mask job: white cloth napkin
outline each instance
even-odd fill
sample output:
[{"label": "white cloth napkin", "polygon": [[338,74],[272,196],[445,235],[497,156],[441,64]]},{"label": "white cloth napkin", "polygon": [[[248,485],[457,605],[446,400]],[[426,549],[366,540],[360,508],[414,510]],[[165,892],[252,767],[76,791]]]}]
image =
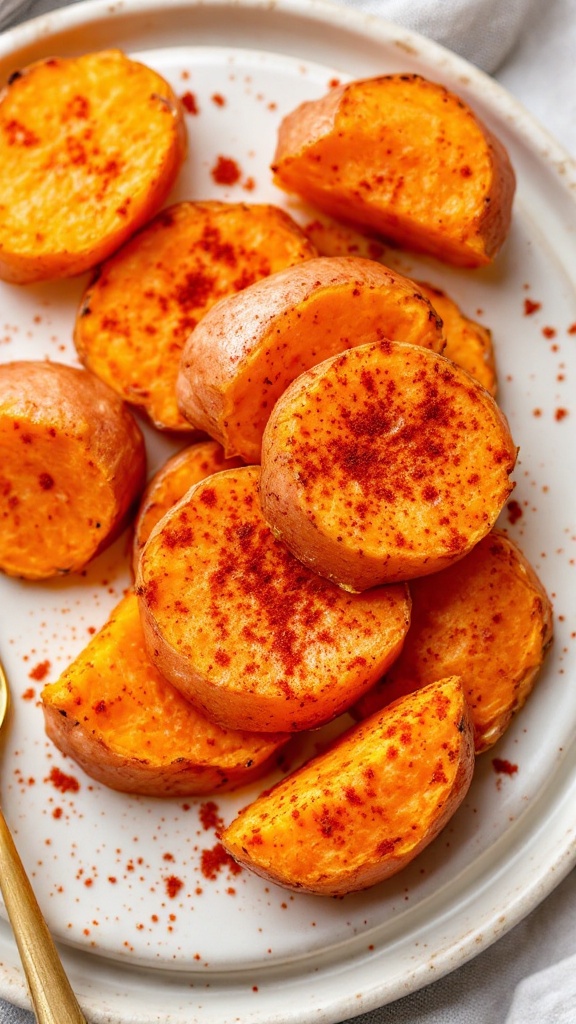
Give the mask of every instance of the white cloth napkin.
[{"label": "white cloth napkin", "polygon": [[26,15],[26,11],[30,6],[32,0],[0,0],[0,29],[13,21],[20,20]]},{"label": "white cloth napkin", "polygon": [[400,24],[438,42],[461,55],[486,71],[493,72],[498,68],[518,38],[522,26],[531,9],[540,0],[342,0],[349,6],[380,15],[386,19]]},{"label": "white cloth napkin", "polygon": [[[374,0],[338,0],[343,4],[379,15],[445,45],[489,73],[493,73],[576,159],[576,0]],[[437,982],[392,1004],[356,1018],[354,1024],[576,1024],[576,870],[571,873],[551,895],[519,925],[469,963]],[[0,29],[69,3],[76,0],[0,0]],[[0,1000],[0,1024],[33,1024],[33,1016]]]}]

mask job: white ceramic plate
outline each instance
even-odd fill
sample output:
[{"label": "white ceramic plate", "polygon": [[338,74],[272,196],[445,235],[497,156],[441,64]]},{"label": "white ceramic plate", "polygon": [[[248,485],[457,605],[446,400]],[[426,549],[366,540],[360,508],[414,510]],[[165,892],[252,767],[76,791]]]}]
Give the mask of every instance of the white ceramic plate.
[{"label": "white ceramic plate", "polygon": [[[495,266],[478,272],[447,270],[439,264],[387,252],[385,259],[407,273],[442,285],[472,314],[493,328],[503,404],[521,451],[516,476],[515,515],[506,509],[501,522],[517,538],[555,600],[556,641],[534,695],[498,747],[480,759],[469,797],[443,834],[408,870],[374,890],[339,901],[292,895],[251,876],[220,869],[208,880],[202,866],[217,840],[199,801],[135,799],[108,791],[90,780],[46,741],[38,699],[43,673],[54,679],[102,623],[128,581],[124,538],[97,560],[85,577],[35,585],[0,579],[0,648],[14,689],[14,712],[2,759],[2,803],[81,1002],[91,1020],[121,1024],[205,1024],[342,1021],[424,986],[476,954],[528,913],[565,875],[575,860],[576,745],[576,659],[574,599],[576,576],[576,409],[573,398],[576,375],[576,251],[574,177],[562,152],[494,82],[448,52],[379,20],[315,2],[104,2],[97,1],[51,13],[0,38],[0,77],[38,56],[118,45],[165,73],[179,93],[193,92],[200,114],[188,117],[191,154],[173,198],[209,198],[276,201],[304,221],[308,215],[273,188],[268,170],[280,116],[302,100],[323,94],[334,78],[413,70],[443,82],[469,100],[508,146],[519,178],[512,234]],[[70,333],[84,280],[21,288],[0,285],[0,360],[41,357],[76,362]],[[0,922],[0,995],[24,1006],[26,999],[17,953],[6,922]],[[235,187],[216,186],[210,172],[220,154],[235,159],[242,174]],[[226,820],[251,794],[217,798],[218,812]],[[152,469],[170,449],[148,432]],[[496,756],[518,768],[511,775],[494,770]],[[58,771],[77,781],[78,791],[64,790]]]}]

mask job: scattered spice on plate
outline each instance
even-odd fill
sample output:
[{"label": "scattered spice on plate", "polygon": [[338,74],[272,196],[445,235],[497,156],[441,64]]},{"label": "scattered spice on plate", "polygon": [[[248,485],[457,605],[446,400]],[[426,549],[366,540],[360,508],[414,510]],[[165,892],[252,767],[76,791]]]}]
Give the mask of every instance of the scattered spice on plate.
[{"label": "scattered spice on plate", "polygon": [[180,97],[182,105],[187,113],[191,115],[199,115],[199,110],[196,98],[192,92],[188,90]]},{"label": "scattered spice on plate", "polygon": [[62,793],[71,792],[77,792],[80,788],[79,781],[73,776],[65,773],[57,767],[53,767],[48,777],[45,781],[49,781],[56,788]]},{"label": "scattered spice on plate", "polygon": [[507,503],[507,510],[509,522],[513,525],[522,517],[523,511],[518,501],[513,499]]},{"label": "scattered spice on plate", "polygon": [[512,775],[518,772],[518,765],[515,764],[506,759],[494,758],[492,762],[495,772],[502,774]]},{"label": "scattered spice on plate", "polygon": [[223,185],[232,185],[238,182],[241,176],[241,171],[236,161],[232,158],[221,155],[219,155],[216,163],[211,171],[211,175],[216,184]]},{"label": "scattered spice on plate", "polygon": [[36,681],[41,681],[45,679],[51,667],[51,662],[47,659],[38,663],[28,674],[30,678]]}]

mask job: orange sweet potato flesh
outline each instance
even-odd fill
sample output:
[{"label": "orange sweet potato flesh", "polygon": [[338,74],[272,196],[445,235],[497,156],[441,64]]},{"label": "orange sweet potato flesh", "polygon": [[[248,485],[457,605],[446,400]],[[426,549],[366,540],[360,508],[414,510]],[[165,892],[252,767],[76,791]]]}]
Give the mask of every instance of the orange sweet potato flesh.
[{"label": "orange sweet potato flesh", "polygon": [[215,441],[207,440],[188,446],[168,459],[157,472],[147,486],[141,500],[134,526],[133,549],[133,567],[135,573],[142,549],[154,527],[170,508],[174,506],[195,483],[217,472],[242,465],[242,461],[237,458],[226,459],[222,446]]},{"label": "orange sweet potato flesh", "polygon": [[462,367],[484,386],[494,397],[497,392],[497,378],[491,330],[469,317],[445,291],[433,285],[419,281],[418,286],[423,295],[428,298],[436,312],[442,320],[445,343],[443,354]]},{"label": "orange sweet potato flesh", "polygon": [[384,338],[406,341],[441,351],[444,345],[441,321],[415,283],[374,261],[355,257],[324,258],[308,261],[279,272],[226,299],[213,308],[191,334],[183,351],[177,389],[180,408],[189,421],[221,442],[228,454],[238,454],[248,463],[260,462],[262,436],[273,405],[290,383],[306,369],[347,348]]},{"label": "orange sweet potato flesh", "polygon": [[330,749],[290,775],[239,813],[221,836],[224,847],[239,863],[270,881],[296,891],[328,896],[341,896],[377,884],[403,869],[438,835],[464,799],[473,774],[474,754],[468,707],[458,678],[448,678],[434,683],[374,715],[336,741]]},{"label": "orange sweet potato flesh", "polygon": [[510,479],[517,453],[504,415],[488,392],[463,370],[439,353],[399,341],[352,348],[298,377],[277,402],[265,431],[262,452],[261,499],[264,516],[271,528],[305,564],[353,592],[438,571],[465,555],[492,527],[513,485]]},{"label": "orange sweet potato flesh", "polygon": [[143,409],[157,428],[193,432],[193,428],[177,409],[175,390],[181,352],[188,335],[216,301],[278,270],[316,255],[315,249],[298,226],[283,210],[268,204],[205,202],[181,202],[165,210],[99,268],[94,281],[87,288],[77,316],[73,341],[84,364],[129,402]]},{"label": "orange sweet potato flesh", "polygon": [[505,148],[464,102],[441,85],[413,74],[396,74],[354,81],[334,88],[322,99],[304,103],[286,116],[280,126],[272,167],[276,183],[287,191],[294,192],[332,216],[372,230],[401,247],[419,251],[453,264],[472,267],[492,262],[508,234],[516,179]]},{"label": "orange sweet potato flesh", "polygon": [[126,57],[120,50],[111,50],[70,58],[45,59],[14,73],[0,96],[0,278],[20,283],[77,275],[103,260],[160,209],[176,179],[186,153],[186,137],[182,107],[170,86],[153,70]]},{"label": "orange sweet potato flesh", "polygon": [[0,365],[0,569],[9,574],[37,580],[80,570],[125,527],[146,482],[146,457],[143,436],[129,410],[109,388],[84,370],[46,361],[19,361]]},{"label": "orange sweet potato flesh", "polygon": [[495,530],[486,537],[461,561],[435,576],[413,580],[410,585],[413,605],[411,626],[401,654],[384,678],[356,705],[355,714],[364,717],[443,674],[455,673],[460,676],[471,711],[477,754],[493,746],[506,731],[514,715],[524,704],[534,686],[552,638],[553,628],[552,606],[544,587],[533,568],[514,542],[501,531]]},{"label": "orange sweet potato flesh", "polygon": [[156,526],[142,552],[136,581],[147,648],[157,669],[208,717],[224,726],[260,731],[292,732],[317,727],[339,715],[374,684],[400,651],[409,623],[409,598],[406,586],[376,588],[366,595],[349,595],[301,564],[271,533],[263,519],[258,498],[259,466],[221,472],[197,484]]},{"label": "orange sweet potato flesh", "polygon": [[63,753],[73,758],[89,776],[113,789],[152,796],[196,795],[232,789],[251,781],[266,770],[289,738],[285,735],[263,735],[219,728],[201,715],[157,672],[146,654],[137,600],[130,592],[117,606],[104,626],[57,681],[44,687],[41,696],[47,734]]}]

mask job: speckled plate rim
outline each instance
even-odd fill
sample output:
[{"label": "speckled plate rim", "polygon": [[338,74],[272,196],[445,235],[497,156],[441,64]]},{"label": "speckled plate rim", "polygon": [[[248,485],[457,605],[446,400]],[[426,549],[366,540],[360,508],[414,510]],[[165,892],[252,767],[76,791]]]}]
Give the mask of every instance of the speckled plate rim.
[{"label": "speckled plate rim", "polygon": [[[258,979],[258,998],[234,975],[211,975],[207,982],[187,973],[135,969],[72,949],[63,949],[63,958],[89,1019],[98,1022],[189,1024],[193,1021],[301,1024],[313,1018],[326,1024],[347,1019],[412,992],[463,964],[521,920],[561,881],[576,862],[576,840],[573,810],[576,793],[576,751],[570,747],[547,785],[499,843],[500,870],[494,871],[495,850],[479,864],[474,895],[469,894],[465,879],[454,878],[452,901],[443,918],[421,922],[419,937],[425,956],[405,949],[401,934],[388,948],[385,964],[378,949],[343,959],[336,948],[312,959],[309,965],[286,965],[262,971]],[[135,51],[180,40],[193,25],[201,31],[188,41],[252,46],[337,66],[339,57],[349,74],[361,74],[362,55],[377,48],[416,57],[423,65],[436,70],[506,135],[519,137],[546,178],[553,203],[569,217],[575,215],[576,167],[558,143],[498,84],[460,58],[425,39],[375,17],[318,0],[284,0],[278,3],[217,0],[197,4],[176,0],[163,4],[150,0],[129,0],[117,3],[89,0],[45,15],[0,35],[0,71],[7,60],[25,63],[50,51],[77,52],[102,45],[121,45]],[[0,996],[24,1007],[28,1005],[15,947],[5,922],[0,922]],[[114,1016],[101,1008],[100,995],[104,990],[114,1005]],[[575,247],[569,224],[560,245]]]}]

